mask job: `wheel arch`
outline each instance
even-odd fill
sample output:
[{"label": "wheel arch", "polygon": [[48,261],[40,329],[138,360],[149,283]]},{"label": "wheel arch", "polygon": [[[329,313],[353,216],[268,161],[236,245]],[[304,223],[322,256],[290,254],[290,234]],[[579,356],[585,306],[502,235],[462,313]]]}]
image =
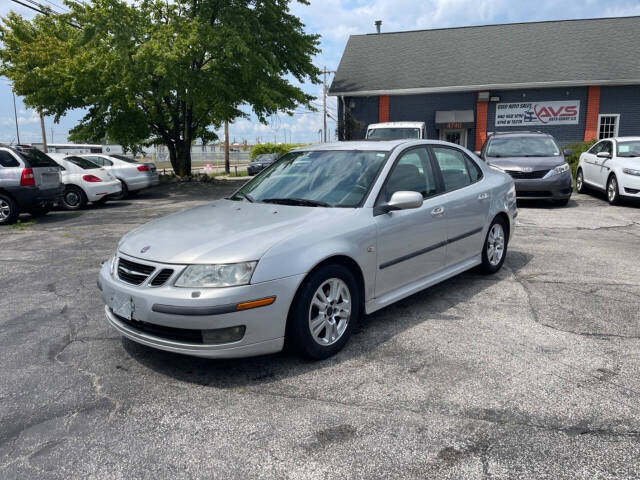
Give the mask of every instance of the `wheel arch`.
[{"label": "wheel arch", "polygon": [[493,219],[492,222],[497,218],[502,218],[505,223],[507,230],[507,232],[505,232],[505,236],[507,240],[507,243],[510,237],[511,229],[511,224],[509,216],[504,212],[502,211],[496,214]]}]

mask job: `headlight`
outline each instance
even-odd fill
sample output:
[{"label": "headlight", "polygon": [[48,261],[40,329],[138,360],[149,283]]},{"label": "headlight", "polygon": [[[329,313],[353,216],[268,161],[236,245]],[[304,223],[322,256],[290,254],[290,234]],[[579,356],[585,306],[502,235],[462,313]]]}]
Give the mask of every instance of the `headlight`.
[{"label": "headlight", "polygon": [[640,176],[640,170],[625,168],[623,168],[623,173],[630,175],[636,176]]},{"label": "headlight", "polygon": [[110,260],[110,272],[111,276],[115,276],[115,272],[117,261],[117,255],[114,255]]},{"label": "headlight", "polygon": [[232,264],[202,265],[191,265],[184,269],[182,273],[176,281],[175,286],[180,287],[202,288],[207,287],[224,287],[244,285],[248,284],[256,266],[257,261]]},{"label": "headlight", "polygon": [[544,178],[546,178],[560,174],[564,173],[570,170],[570,167],[568,163],[564,163],[564,164],[558,166],[551,170],[546,174]]}]

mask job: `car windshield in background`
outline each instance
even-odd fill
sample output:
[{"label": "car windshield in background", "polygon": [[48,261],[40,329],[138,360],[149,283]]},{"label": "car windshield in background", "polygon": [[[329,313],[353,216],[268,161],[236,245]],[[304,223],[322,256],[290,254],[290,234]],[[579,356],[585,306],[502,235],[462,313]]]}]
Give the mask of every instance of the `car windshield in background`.
[{"label": "car windshield in background", "polygon": [[411,138],[420,138],[420,128],[379,128],[377,129],[372,129],[368,130],[367,135],[367,139],[380,140],[387,140]]},{"label": "car windshield in background", "polygon": [[496,137],[490,140],[487,155],[489,157],[539,157],[560,156],[560,150],[555,142],[551,137],[537,136],[523,136],[521,137],[506,137],[504,138]]},{"label": "car windshield in background", "polygon": [[634,141],[630,141],[618,142],[617,153],[617,157],[623,157],[627,158],[640,157],[640,140],[636,140]]},{"label": "car windshield in background", "polygon": [[69,156],[64,158],[64,160],[68,161],[83,169],[95,169],[102,168],[96,164],[85,158],[74,156]]},{"label": "car windshield in background", "polygon": [[255,202],[277,203],[289,205],[338,207],[356,207],[360,205],[376,177],[387,156],[387,152],[350,150],[348,151],[320,151],[292,152],[285,155],[240,189],[231,199]]},{"label": "car windshield in background", "polygon": [[128,163],[139,163],[138,161],[133,158],[122,155],[116,154],[112,154],[111,157],[115,158]]},{"label": "car windshield in background", "polygon": [[34,148],[14,150],[29,166],[33,168],[48,167],[59,167],[59,165],[52,159],[44,153]]}]

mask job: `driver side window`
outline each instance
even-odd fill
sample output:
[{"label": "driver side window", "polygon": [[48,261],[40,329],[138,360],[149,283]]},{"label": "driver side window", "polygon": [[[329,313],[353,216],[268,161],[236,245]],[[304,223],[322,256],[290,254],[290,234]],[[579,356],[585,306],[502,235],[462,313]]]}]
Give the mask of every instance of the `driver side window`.
[{"label": "driver side window", "polygon": [[591,149],[587,152],[596,156],[601,150],[604,142],[600,142],[591,147]]},{"label": "driver side window", "polygon": [[602,147],[600,151],[603,152],[608,152],[606,153],[612,154],[613,152],[612,143],[609,141],[604,141],[606,142],[602,142]]},{"label": "driver side window", "polygon": [[421,193],[424,199],[437,194],[435,178],[432,166],[426,148],[415,148],[403,153],[393,168],[386,183],[383,196],[384,200],[388,202],[393,194],[398,191],[413,191]]}]

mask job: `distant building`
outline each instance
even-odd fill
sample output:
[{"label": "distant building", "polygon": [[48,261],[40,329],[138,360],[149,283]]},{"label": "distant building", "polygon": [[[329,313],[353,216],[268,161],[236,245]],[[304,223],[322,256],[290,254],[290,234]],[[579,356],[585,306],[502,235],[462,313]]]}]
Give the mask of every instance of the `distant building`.
[{"label": "distant building", "polygon": [[489,131],[538,130],[554,135],[561,144],[620,135],[640,135],[640,63],[637,58],[640,41],[640,17],[613,18],[508,24],[360,35],[350,36],[328,94],[338,97],[338,117],[344,119],[347,111],[361,126],[355,138],[364,138],[367,124],[391,121],[426,121],[428,138],[452,141],[473,150],[480,148]]}]

